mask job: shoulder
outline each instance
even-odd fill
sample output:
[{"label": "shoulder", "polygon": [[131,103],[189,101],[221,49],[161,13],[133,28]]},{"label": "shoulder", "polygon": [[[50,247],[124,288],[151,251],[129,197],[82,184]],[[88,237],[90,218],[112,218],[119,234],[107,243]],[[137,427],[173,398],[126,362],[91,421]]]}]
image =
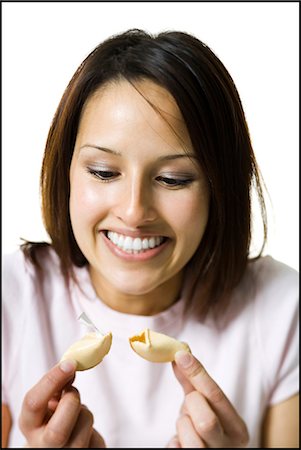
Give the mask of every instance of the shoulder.
[{"label": "shoulder", "polygon": [[250,268],[254,276],[255,286],[255,292],[253,306],[253,329],[257,344],[258,356],[261,360],[265,375],[265,382],[270,392],[269,404],[274,404],[284,400],[298,391],[298,340],[299,318],[299,272],[285,264],[267,256],[251,264]]},{"label": "shoulder", "polygon": [[264,290],[268,292],[275,289],[283,289],[287,292],[289,290],[297,291],[298,286],[299,274],[296,270],[280,261],[277,260],[268,255],[249,262],[249,271],[255,276],[259,283],[260,287]]},{"label": "shoulder", "polygon": [[281,315],[283,313],[295,313],[298,306],[299,294],[299,273],[291,267],[269,256],[265,256],[250,262],[248,267],[246,276],[247,282],[252,288],[254,292],[254,296],[256,308],[259,308],[263,314],[267,310],[270,317],[274,315]]},{"label": "shoulder", "polygon": [[[18,350],[32,336],[39,336],[40,340],[42,333],[36,334],[42,323],[42,331],[45,331],[47,322],[51,311],[56,307],[59,308],[61,300],[66,298],[67,293],[63,276],[60,271],[59,257],[50,246],[37,249],[37,257],[41,270],[26,257],[22,249],[17,250],[9,254],[3,255],[2,262],[2,335],[4,344],[3,349],[7,359],[7,365],[12,358],[12,354],[17,356]],[[60,306],[60,312],[64,308]]]},{"label": "shoulder", "polygon": [[20,308],[27,308],[36,296],[45,288],[49,289],[51,285],[57,283],[60,278],[60,268],[59,259],[57,255],[51,247],[38,249],[38,259],[42,270],[32,263],[29,258],[26,258],[24,253],[20,248],[12,253],[3,255],[2,260],[2,292],[4,308],[9,305],[9,310],[12,311],[17,307],[20,312]]},{"label": "shoulder", "polygon": [[289,266],[269,256],[264,256],[257,259],[253,259],[248,262],[246,270],[243,277],[232,293],[226,312],[219,316],[219,323],[223,326],[229,326],[234,320],[244,323],[244,320],[248,322],[254,318],[263,326],[268,322],[279,320],[284,316],[290,322],[296,314],[298,309],[299,291],[299,275],[297,271]]},{"label": "shoulder", "polygon": [[[8,254],[4,254],[2,260],[2,268],[3,280],[5,288],[10,288],[15,289],[35,279],[39,278],[39,268],[31,262],[29,258],[26,258],[25,254],[21,249],[20,249]],[[41,267],[43,268],[43,272],[49,273],[56,276],[60,271],[59,259],[52,247],[48,246],[48,247],[37,249],[38,255],[38,260]]]},{"label": "shoulder", "polygon": [[243,278],[235,290],[233,297],[232,309],[231,314],[234,308],[238,315],[242,310],[246,310],[246,315],[251,314],[255,321],[256,326],[264,333],[268,330],[277,330],[277,324],[281,324],[281,329],[283,330],[290,327],[295,324],[298,313],[299,299],[299,273],[291,267],[269,256],[264,256],[254,260],[250,260]]},{"label": "shoulder", "polygon": [[[64,278],[60,270],[60,262],[59,258],[52,248],[46,246],[37,249],[36,256],[41,269],[31,262],[29,258],[25,257],[24,252],[20,249],[10,254],[3,255],[2,263],[3,269],[2,298],[2,357],[4,374],[3,379],[3,387],[4,399],[12,404],[14,395],[19,396],[21,390],[25,391],[55,362],[68,336],[68,323],[65,327],[63,322],[72,323],[73,312],[72,305],[68,297],[68,292]],[[28,365],[29,355],[34,363]],[[20,378],[16,384],[16,376]]]}]

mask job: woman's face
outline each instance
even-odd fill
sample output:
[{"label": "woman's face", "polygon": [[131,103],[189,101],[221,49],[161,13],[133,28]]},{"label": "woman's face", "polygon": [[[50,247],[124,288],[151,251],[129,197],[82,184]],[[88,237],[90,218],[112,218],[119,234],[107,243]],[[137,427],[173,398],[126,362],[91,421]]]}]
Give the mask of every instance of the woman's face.
[{"label": "woman's face", "polygon": [[209,200],[207,182],[194,157],[194,153],[184,121],[173,97],[163,88],[150,81],[144,80],[135,83],[136,89],[127,81],[114,82],[96,92],[87,103],[82,114],[70,170],[70,182],[71,186],[70,205],[71,222],[77,243],[90,264],[92,279],[98,293],[107,288],[114,295],[142,296],[166,287],[166,293],[179,281],[184,267],[195,252],[202,238],[208,218]]}]

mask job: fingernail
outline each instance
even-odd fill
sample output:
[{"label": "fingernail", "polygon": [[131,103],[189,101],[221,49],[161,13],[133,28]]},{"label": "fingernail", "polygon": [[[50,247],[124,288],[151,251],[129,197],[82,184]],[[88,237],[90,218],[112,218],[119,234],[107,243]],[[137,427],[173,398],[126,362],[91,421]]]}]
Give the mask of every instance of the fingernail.
[{"label": "fingernail", "polygon": [[181,350],[175,353],[175,360],[177,364],[181,367],[185,369],[189,367],[193,362],[192,354],[186,351]]},{"label": "fingernail", "polygon": [[76,361],[72,360],[65,360],[61,362],[60,365],[59,364],[61,370],[66,373],[70,373],[75,371],[76,369],[77,364]]}]

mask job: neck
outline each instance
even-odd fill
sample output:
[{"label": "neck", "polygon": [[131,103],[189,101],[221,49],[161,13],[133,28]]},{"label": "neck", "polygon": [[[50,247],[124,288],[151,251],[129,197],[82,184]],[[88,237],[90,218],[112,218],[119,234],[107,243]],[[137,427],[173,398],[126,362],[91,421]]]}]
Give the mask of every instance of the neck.
[{"label": "neck", "polygon": [[126,314],[150,316],[162,312],[178,300],[181,288],[183,275],[182,272],[171,279],[167,281],[150,292],[136,295],[122,292],[117,289],[105,281],[107,280],[100,279],[91,266],[89,270],[92,283],[97,294],[101,301],[112,309]]}]

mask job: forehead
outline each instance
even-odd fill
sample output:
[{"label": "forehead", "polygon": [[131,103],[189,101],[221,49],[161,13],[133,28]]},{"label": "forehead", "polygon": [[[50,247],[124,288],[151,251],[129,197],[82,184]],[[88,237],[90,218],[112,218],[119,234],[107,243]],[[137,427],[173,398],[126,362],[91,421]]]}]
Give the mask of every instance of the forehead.
[{"label": "forehead", "polygon": [[144,132],[151,131],[158,135],[164,135],[165,139],[168,136],[173,139],[179,139],[187,144],[191,142],[186,125],[176,102],[172,95],[163,87],[149,80],[140,80],[132,83],[125,80],[111,82],[98,89],[88,100],[84,106],[81,117],[79,129],[79,135],[90,133],[94,134],[96,131],[100,133],[108,130],[114,128],[116,133],[122,130],[127,131],[131,127],[135,127],[137,134],[140,130]]}]

